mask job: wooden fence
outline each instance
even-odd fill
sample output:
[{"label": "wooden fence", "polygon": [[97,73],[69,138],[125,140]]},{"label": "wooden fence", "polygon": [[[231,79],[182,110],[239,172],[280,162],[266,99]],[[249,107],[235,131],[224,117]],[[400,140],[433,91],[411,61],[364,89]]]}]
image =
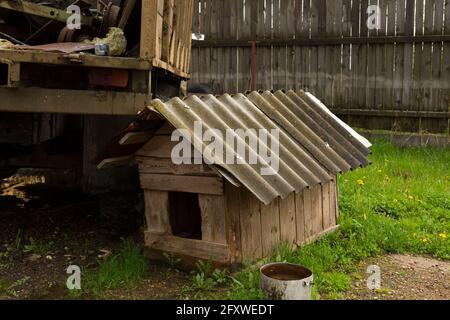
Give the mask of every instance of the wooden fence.
[{"label": "wooden fence", "polygon": [[[450,0],[194,0],[194,32],[205,34],[205,41],[194,41],[191,67],[192,81],[210,86],[215,93],[242,92],[253,89],[307,89],[356,127],[414,132],[448,133],[450,109]],[[373,18],[373,14],[379,8],[379,20]]]}]

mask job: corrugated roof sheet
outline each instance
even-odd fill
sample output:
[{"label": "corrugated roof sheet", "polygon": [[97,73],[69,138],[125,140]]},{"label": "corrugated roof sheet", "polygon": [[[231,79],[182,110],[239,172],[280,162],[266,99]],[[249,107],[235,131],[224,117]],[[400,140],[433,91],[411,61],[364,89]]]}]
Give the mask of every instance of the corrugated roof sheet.
[{"label": "corrugated roof sheet", "polygon": [[[249,132],[251,137],[257,137],[260,146],[271,148],[271,139],[263,139],[258,133],[260,128],[268,130],[269,137],[274,138],[269,130],[276,129],[279,133],[279,169],[274,175],[263,175],[261,170],[269,165],[267,158],[260,156],[258,150],[244,138],[246,156],[254,155],[258,160],[258,164],[252,164],[247,161],[241,164],[226,164],[219,155],[213,154],[206,160],[227,171],[264,203],[268,204],[278,197],[285,198],[292,192],[299,192],[305,188],[331,181],[335,174],[344,172],[369,164],[370,143],[332,114],[318,99],[306,92],[280,91],[274,92],[266,91],[232,95],[226,94],[218,97],[211,95],[198,96],[194,95],[184,100],[174,98],[164,103],[159,100],[154,100],[151,105],[177,129],[185,129],[191,142],[203,152],[211,142],[204,142],[202,138],[205,130],[214,128],[222,133],[214,138],[221,139],[224,146],[224,154],[237,154],[234,146],[228,144],[225,134],[239,129]],[[194,130],[195,121],[202,121],[203,131]],[[242,136],[235,135],[236,141],[242,141]]]}]

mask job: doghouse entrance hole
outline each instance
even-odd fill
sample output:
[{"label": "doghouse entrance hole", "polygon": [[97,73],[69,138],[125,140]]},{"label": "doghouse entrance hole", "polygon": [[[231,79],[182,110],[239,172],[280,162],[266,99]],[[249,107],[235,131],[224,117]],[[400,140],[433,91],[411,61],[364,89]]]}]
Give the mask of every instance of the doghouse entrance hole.
[{"label": "doghouse entrance hole", "polygon": [[178,237],[201,240],[202,236],[201,225],[201,212],[200,210],[198,194],[174,192],[169,192],[169,199],[170,221],[173,235]]}]

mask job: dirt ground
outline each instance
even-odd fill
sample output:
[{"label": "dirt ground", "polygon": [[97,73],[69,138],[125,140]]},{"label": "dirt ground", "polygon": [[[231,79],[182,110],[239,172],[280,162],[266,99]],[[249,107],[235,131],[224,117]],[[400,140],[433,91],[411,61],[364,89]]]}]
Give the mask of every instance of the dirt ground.
[{"label": "dirt ground", "polygon": [[[124,237],[133,237],[137,243],[142,243],[142,230],[136,230],[132,227],[118,231],[105,224],[99,212],[99,199],[68,190],[44,186],[40,177],[26,177],[16,176],[0,182],[0,299],[69,299],[65,285],[67,277],[66,270],[69,265],[79,265],[82,269],[96,266],[99,260],[104,258],[105,253],[114,252]],[[359,271],[353,275],[353,289],[345,294],[345,299],[419,299],[450,299],[450,264],[425,257],[415,257],[403,255],[389,255],[365,261],[359,265]],[[116,299],[179,299],[183,287],[189,282],[187,273],[171,269],[166,266],[151,263],[148,273],[134,291],[116,290],[108,294],[107,298]],[[381,268],[382,289],[374,291],[367,289],[366,282],[367,277],[366,270],[368,265],[377,265]]]},{"label": "dirt ground", "polygon": [[[133,237],[137,243],[142,243],[142,230],[134,230],[135,226],[128,227],[122,225],[120,231],[114,230],[99,212],[99,199],[68,190],[45,186],[39,176],[25,177],[15,175],[12,179],[0,180],[0,299],[69,299],[68,292],[65,286],[67,277],[66,271],[69,265],[78,265],[83,270],[94,266],[110,252],[114,252],[124,238]],[[175,299],[186,282],[187,274],[152,263],[145,280],[132,292],[118,290],[110,293],[108,297],[115,299]]]},{"label": "dirt ground", "polygon": [[[360,270],[357,274],[353,275],[353,289],[344,296],[348,299],[369,300],[450,300],[450,263],[440,261],[426,257],[421,257],[405,255],[388,255],[381,257],[367,260],[360,264]],[[367,277],[371,275],[366,273],[368,267],[373,265],[380,267],[381,273],[381,289],[373,291],[367,288]]]}]

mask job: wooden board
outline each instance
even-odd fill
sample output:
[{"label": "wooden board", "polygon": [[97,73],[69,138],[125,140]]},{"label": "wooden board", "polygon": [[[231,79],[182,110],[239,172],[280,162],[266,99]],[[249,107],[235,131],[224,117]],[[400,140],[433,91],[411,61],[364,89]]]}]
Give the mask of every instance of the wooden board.
[{"label": "wooden board", "polygon": [[141,30],[140,53],[140,58],[148,60],[152,60],[155,58],[160,59],[161,57],[162,36],[164,7],[164,0],[156,0],[152,1],[143,1],[141,11]]},{"label": "wooden board", "polygon": [[216,172],[212,170],[209,166],[205,165],[186,164],[178,165],[173,163],[172,159],[164,158],[141,157],[137,157],[137,161],[139,165],[139,172],[143,174],[149,173],[150,174],[164,174],[196,176],[217,176]]},{"label": "wooden board", "polygon": [[230,182],[225,182],[226,211],[227,240],[227,242],[230,246],[231,260],[232,263],[240,263],[242,260],[242,250],[241,252],[242,245],[241,241],[240,216],[240,205],[241,205],[239,200],[240,188],[233,186]]},{"label": "wooden board", "polygon": [[[299,245],[303,244],[307,236],[307,224],[309,225],[309,221],[310,220],[306,221],[305,200],[308,201],[311,199],[306,195],[310,191],[306,190],[302,193],[295,194],[295,200],[296,222],[296,236],[297,234],[296,244]],[[310,207],[310,201],[309,203],[309,209]]]},{"label": "wooden board", "polygon": [[322,209],[323,225],[323,229],[325,230],[333,226],[334,226],[333,221],[332,215],[334,215],[334,210],[331,210],[330,191],[331,184],[329,184],[331,183],[325,184],[321,187],[322,191]]},{"label": "wooden board", "polygon": [[260,258],[263,256],[262,247],[261,210],[261,204],[254,195],[247,190],[241,189],[239,194],[240,208],[240,222],[242,254],[242,262],[246,263]]},{"label": "wooden board", "polygon": [[156,191],[148,190],[144,190],[145,208],[145,212],[147,224],[147,230],[153,233],[164,234],[170,235],[172,233],[170,224],[169,203],[169,199],[168,192]]},{"label": "wooden board", "polygon": [[280,214],[279,199],[276,199],[268,205],[261,204],[261,228],[262,256],[266,257],[272,255],[275,249],[279,246],[281,241],[280,232]]},{"label": "wooden board", "polygon": [[308,189],[305,189],[303,193],[303,203],[304,225],[304,239],[311,237],[314,233],[313,209],[312,204],[312,190]]},{"label": "wooden board", "polygon": [[145,232],[145,242],[146,246],[152,249],[180,255],[185,255],[209,261],[212,261],[227,264],[230,262],[229,255],[229,249],[228,245],[220,244],[211,242],[188,239],[167,235],[156,234],[151,232]]},{"label": "wooden board", "polygon": [[296,244],[297,236],[296,205],[296,195],[297,194],[293,193],[285,199],[279,201],[280,226],[280,240],[287,243],[291,245]]},{"label": "wooden board", "polygon": [[195,193],[213,195],[223,195],[223,180],[218,177],[181,176],[162,174],[140,174],[141,188],[151,190],[180,192]]},{"label": "wooden board", "polygon": [[311,218],[312,222],[312,233],[315,234],[319,233],[324,230],[323,225],[323,211],[322,204],[323,206],[322,199],[322,189],[320,185],[311,189],[311,200],[312,212],[311,210],[312,216]]},{"label": "wooden board", "polygon": [[227,244],[226,225],[225,220],[226,214],[225,197],[223,196],[199,195],[199,204],[201,212],[202,220],[202,240],[205,241],[224,244]]}]

